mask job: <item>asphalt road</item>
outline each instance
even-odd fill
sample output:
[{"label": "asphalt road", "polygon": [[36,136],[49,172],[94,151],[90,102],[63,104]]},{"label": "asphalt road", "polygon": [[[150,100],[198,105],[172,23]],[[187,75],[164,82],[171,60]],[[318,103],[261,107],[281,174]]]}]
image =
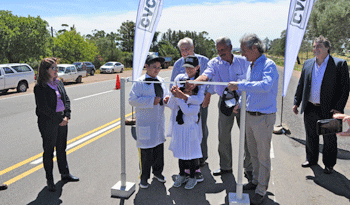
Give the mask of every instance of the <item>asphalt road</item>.
[{"label": "asphalt road", "polygon": [[[34,95],[30,93],[0,98],[0,157],[0,182],[9,184],[8,190],[0,192],[0,204],[13,205],[29,204],[33,205],[42,204],[138,204],[201,204],[228,204],[228,194],[236,191],[239,131],[236,124],[232,133],[234,153],[233,174],[228,174],[220,177],[212,176],[211,172],[219,168],[217,148],[218,143],[217,136],[217,95],[212,97],[208,119],[209,131],[209,156],[208,163],[202,170],[205,180],[197,185],[193,190],[172,187],[172,177],[178,173],[177,161],[168,149],[169,139],[165,142],[165,161],[164,174],[167,179],[165,184],[150,179],[151,186],[146,190],[138,188],[138,152],[130,131],[131,127],[126,127],[126,165],[127,181],[137,183],[135,193],[128,199],[111,198],[111,187],[120,180],[120,121],[119,90],[114,90],[115,80],[65,87],[72,102],[72,118],[69,124],[67,155],[71,173],[79,177],[81,181],[74,183],[66,183],[62,182],[55,162],[54,169],[54,176],[58,191],[54,193],[48,192],[46,185],[45,174],[42,167],[41,156],[42,151],[40,135],[36,123]],[[329,175],[323,174],[322,153],[319,162],[320,166],[304,169],[300,165],[305,159],[305,136],[302,115],[294,115],[291,110],[293,96],[298,79],[293,77],[289,86],[288,93],[284,101],[283,121],[291,130],[291,135],[273,135],[271,155],[272,161],[272,170],[268,193],[263,204],[349,204],[350,194],[350,138],[339,137],[338,161],[333,174]],[[280,124],[281,94],[283,76],[280,72],[280,81],[278,105],[278,112],[276,124]],[[169,80],[171,71],[165,69],[159,75]],[[132,111],[126,100],[126,114],[130,115]],[[130,91],[131,83],[127,83],[126,94]],[[170,110],[166,108],[166,117],[170,119]],[[319,146],[322,150],[322,139]],[[350,114],[350,110],[346,110],[346,114]],[[253,192],[246,192],[252,196]]]}]

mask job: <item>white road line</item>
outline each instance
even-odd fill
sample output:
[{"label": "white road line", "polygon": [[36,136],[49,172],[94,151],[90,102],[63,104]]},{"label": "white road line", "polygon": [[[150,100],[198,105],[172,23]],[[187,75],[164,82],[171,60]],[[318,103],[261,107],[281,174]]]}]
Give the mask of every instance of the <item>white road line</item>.
[{"label": "white road line", "polygon": [[74,101],[85,99],[91,97],[98,96],[99,95],[109,93],[114,91],[112,90],[108,91],[107,91],[95,94],[83,97],[74,99]]},{"label": "white road line", "polygon": [[271,147],[270,152],[270,156],[271,160],[273,158],[275,158],[273,146],[272,139],[271,142]]},{"label": "white road line", "polygon": [[[86,141],[103,133],[119,125],[120,125],[120,121],[119,121],[100,130],[79,140],[68,145],[66,150],[68,150]],[[38,159],[31,162],[30,164],[36,165],[37,164],[42,163],[42,157]],[[54,156],[56,156],[56,152],[54,152]]]}]

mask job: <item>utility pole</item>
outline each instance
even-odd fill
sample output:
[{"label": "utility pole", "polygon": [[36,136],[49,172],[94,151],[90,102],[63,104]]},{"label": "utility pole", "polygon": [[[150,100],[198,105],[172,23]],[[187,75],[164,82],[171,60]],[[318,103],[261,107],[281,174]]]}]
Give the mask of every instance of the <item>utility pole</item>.
[{"label": "utility pole", "polygon": [[[52,36],[52,40],[53,40],[53,27],[51,27],[51,36]],[[53,51],[53,57],[55,57],[55,54],[54,54],[54,43],[53,43],[52,51]],[[53,41],[54,42],[54,41]]]}]

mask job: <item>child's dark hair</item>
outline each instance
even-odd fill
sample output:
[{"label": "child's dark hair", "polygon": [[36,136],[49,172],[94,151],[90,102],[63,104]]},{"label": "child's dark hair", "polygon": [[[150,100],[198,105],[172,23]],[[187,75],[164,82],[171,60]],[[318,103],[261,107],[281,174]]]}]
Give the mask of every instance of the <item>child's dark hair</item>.
[{"label": "child's dark hair", "polygon": [[[182,124],[184,123],[183,118],[183,113],[181,109],[180,108],[176,117],[176,122],[177,120],[178,124]],[[196,86],[196,88],[192,90],[192,95],[197,95],[199,88],[198,90],[198,86]],[[185,86],[181,87],[180,86],[180,90],[183,92],[185,90]],[[198,118],[197,123],[198,124],[200,120],[200,111],[198,114]]]}]

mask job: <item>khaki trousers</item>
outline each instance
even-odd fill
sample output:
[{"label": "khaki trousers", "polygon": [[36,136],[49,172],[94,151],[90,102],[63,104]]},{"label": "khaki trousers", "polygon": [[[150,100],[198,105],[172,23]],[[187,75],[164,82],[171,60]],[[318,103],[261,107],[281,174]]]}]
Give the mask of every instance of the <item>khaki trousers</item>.
[{"label": "khaki trousers", "polygon": [[248,148],[249,152],[251,156],[251,160],[253,168],[253,178],[252,182],[258,185],[254,192],[264,196],[266,193],[270,177],[271,167],[270,152],[272,133],[276,118],[276,113],[271,114],[256,116],[250,115],[248,112],[246,115],[246,136]]}]

